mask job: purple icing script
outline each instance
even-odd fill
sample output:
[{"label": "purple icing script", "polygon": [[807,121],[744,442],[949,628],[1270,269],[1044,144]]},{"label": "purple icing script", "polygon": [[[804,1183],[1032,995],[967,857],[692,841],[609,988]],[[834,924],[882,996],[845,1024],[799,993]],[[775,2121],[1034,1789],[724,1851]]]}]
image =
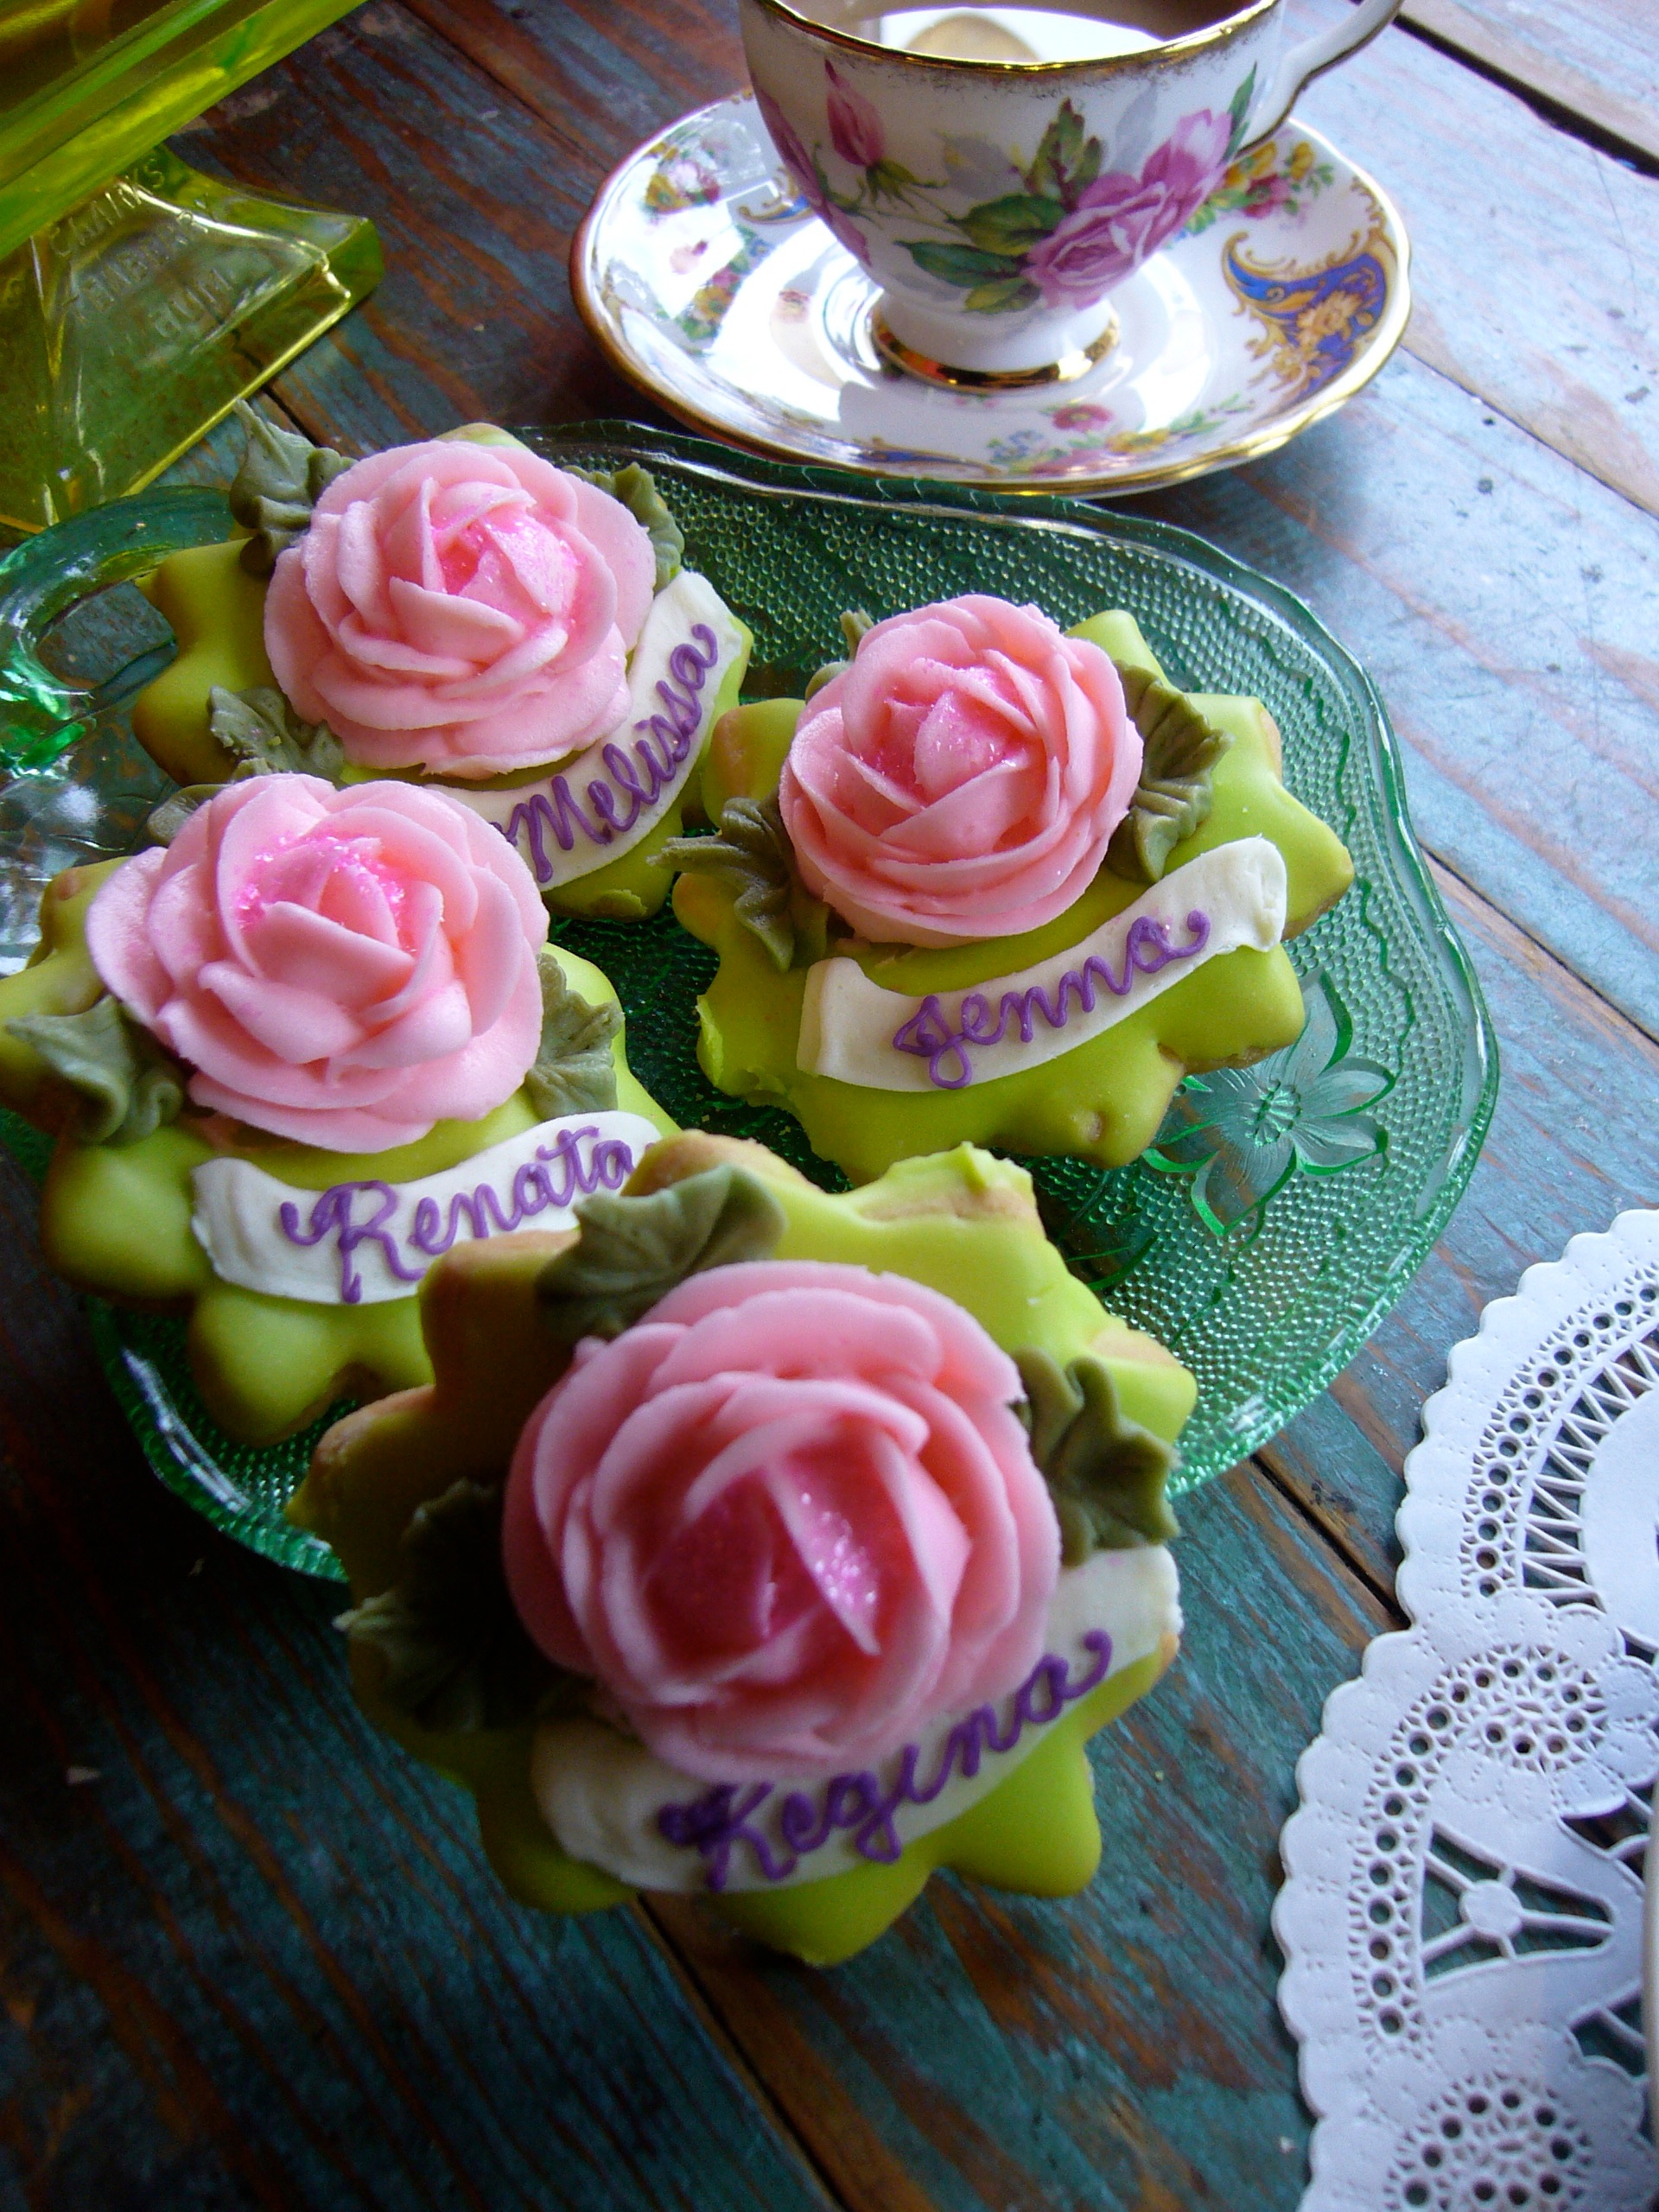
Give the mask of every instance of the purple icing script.
[{"label": "purple icing script", "polygon": [[1003,994],[995,1010],[983,993],[969,993],[959,1001],[957,1028],[952,1029],[938,995],[930,993],[891,1039],[894,1049],[927,1059],[930,1081],[937,1087],[954,1090],[969,1084],[974,1075],[966,1046],[991,1046],[1002,1039],[1012,1022],[1017,1022],[1021,1043],[1031,1043],[1039,1012],[1052,1029],[1062,1029],[1071,1019],[1073,998],[1078,1013],[1091,1014],[1097,1001],[1097,983],[1119,998],[1129,993],[1137,973],[1152,976],[1173,963],[1195,957],[1209,940],[1210,922],[1204,912],[1193,911],[1185,917],[1191,942],[1173,947],[1164,924],[1142,915],[1131,923],[1125,944],[1122,976],[1114,976],[1107,961],[1090,954],[1079,969],[1065,971],[1052,1001],[1040,985]]},{"label": "purple icing script", "polygon": [[[296,1205],[284,1201],[277,1211],[282,1234],[294,1245],[311,1248],[331,1234],[336,1236],[342,1302],[354,1304],[361,1300],[362,1281],[353,1260],[356,1249],[366,1242],[378,1245],[385,1266],[397,1281],[415,1284],[423,1279],[431,1262],[454,1244],[464,1221],[472,1239],[511,1231],[548,1208],[561,1209],[601,1187],[619,1190],[636,1164],[631,1147],[616,1138],[601,1139],[596,1125],[563,1128],[553,1143],[538,1147],[535,1159],[517,1167],[506,1203],[487,1181],[450,1198],[446,1222],[437,1200],[429,1194],[419,1198],[406,1238],[390,1226],[402,1203],[398,1188],[378,1179],[332,1185],[316,1197],[303,1228]],[[359,1219],[353,1217],[359,1197],[375,1208]],[[586,1139],[597,1140],[585,1165],[579,1147]],[[407,1264],[400,1243],[423,1256]]]},{"label": "purple icing script", "polygon": [[[537,881],[547,884],[554,875],[545,838],[549,830],[563,853],[573,850],[578,833],[602,848],[631,829],[672,780],[675,770],[684,761],[701,721],[700,693],[720,654],[717,638],[709,626],[699,622],[690,631],[691,642],[675,646],[669,658],[669,676],[681,687],[677,694],[668,680],[660,680],[655,688],[667,711],[635,722],[634,731],[645,733],[632,748],[639,763],[639,773],[621,745],[610,741],[599,754],[609,775],[591,779],[585,789],[591,820],[562,775],[554,779],[547,794],[538,791],[512,810],[501,831],[516,846],[523,840]],[[628,811],[619,812],[619,793]]]},{"label": "purple icing script", "polygon": [[781,1852],[751,1821],[773,1794],[774,1784],[718,1785],[691,1803],[664,1805],[658,1813],[657,1826],[670,1845],[698,1850],[705,1862],[708,1887],[717,1891],[725,1888],[733,1850],[741,1842],[748,1845],[762,1878],[773,1883],[785,1879],[836,1831],[852,1830],[854,1849],[868,1860],[891,1864],[903,1849],[893,1817],[904,1804],[926,1805],[938,1797],[955,1773],[969,1779],[977,1774],[985,1751],[1006,1752],[1016,1747],[1027,1725],[1045,1725],[1103,1681],[1111,1662],[1112,1638],[1096,1629],[1081,1639],[1095,1660],[1088,1672],[1072,1682],[1068,1661],[1055,1655],[1044,1656],[1016,1693],[1007,1728],[1000,1728],[994,1707],[981,1705],[952,1727],[942,1749],[937,1770],[925,1786],[916,1778],[922,1750],[914,1743],[904,1746],[896,1781],[885,1790],[874,1772],[863,1770],[836,1776],[826,1783],[821,1806],[804,1792],[791,1791],[778,1808],[778,1826],[785,1848]]}]

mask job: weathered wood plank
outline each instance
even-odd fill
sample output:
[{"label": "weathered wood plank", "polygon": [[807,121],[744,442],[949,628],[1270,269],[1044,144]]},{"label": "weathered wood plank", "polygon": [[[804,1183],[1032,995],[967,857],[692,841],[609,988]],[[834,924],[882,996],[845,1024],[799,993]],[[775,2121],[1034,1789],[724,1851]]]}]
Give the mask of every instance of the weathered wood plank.
[{"label": "weathered wood plank", "polygon": [[1096,1767],[1105,1847],[1101,1874],[1081,1898],[1050,1905],[938,1880],[891,1937],[846,1967],[821,1976],[760,1957],[691,1904],[658,1904],[653,1911],[848,2204],[873,2212],[981,2212],[981,2208],[1254,2208],[1293,2206],[1304,2183],[1306,2122],[1294,2095],[1293,2056],[1272,2004],[1277,1961],[1265,1936],[1279,1826],[1294,1804],[1292,1768],[1332,1687],[1354,1671],[1363,1642],[1392,1618],[1361,1586],[1331,1571],[1317,1536],[1252,1470],[1243,1469],[1185,1501],[1180,1557],[1190,1634],[1178,1668],[1126,1720],[1097,1738]]},{"label": "weathered wood plank", "polygon": [[9,1168],[0,1189],[5,1294],[0,1320],[0,1660],[7,1686],[0,1733],[0,2200],[60,2212],[115,2203],[404,2208],[638,2208],[638,2212],[807,2212],[822,2193],[702,2024],[638,1914],[556,1924],[505,1903],[477,1849],[466,1801],[375,1738],[346,1694],[332,1592],[269,1567],[220,1540],[154,1483],[94,1369],[73,1300],[42,1279],[30,1254],[32,1201]]},{"label": "weathered wood plank", "polygon": [[1659,49],[1647,0],[1553,0],[1547,10],[1522,0],[1406,0],[1405,20],[1453,46],[1479,63],[1577,115],[1652,159],[1659,162]]},{"label": "weathered wood plank", "polygon": [[1421,364],[1399,357],[1365,394],[1268,461],[1135,503],[1142,510],[1194,529],[1301,594],[1370,671],[1406,747],[1408,797],[1419,836],[1448,867],[1653,1034],[1659,1034],[1659,918],[1653,912],[1650,853],[1659,845],[1659,779],[1654,769],[1659,690],[1651,610],[1659,570],[1659,527],[1649,518]]},{"label": "weathered wood plank", "polygon": [[598,180],[574,167],[570,147],[391,0],[374,0],[261,79],[257,107],[226,101],[177,142],[188,158],[279,190],[302,178],[308,198],[372,216],[380,232],[388,272],[372,298],[276,381],[276,397],[307,428],[359,450],[440,430],[491,409],[501,420],[545,421],[601,412],[616,403],[616,385],[578,329],[564,268],[569,237]]},{"label": "weathered wood plank", "polygon": [[[1637,502],[1659,512],[1659,404],[1643,405],[1659,389],[1659,333],[1650,304],[1659,290],[1659,183],[1554,130],[1520,100],[1416,39],[1396,31],[1307,89],[1298,110],[1377,175],[1401,202],[1416,250],[1416,312],[1406,343],[1414,353]],[[702,36],[651,39],[631,11],[568,7],[516,12],[510,0],[413,0],[415,10],[518,99],[599,173],[683,109],[743,81],[744,68],[733,7],[696,11]],[[1344,0],[1298,0],[1302,29],[1340,16]],[[630,98],[595,102],[594,70],[626,83]],[[1479,148],[1479,184],[1471,189],[1471,148]]]},{"label": "weathered wood plank", "polygon": [[[1306,89],[1297,111],[1376,175],[1401,207],[1412,243],[1414,309],[1404,344],[1410,352],[1649,512],[1659,512],[1659,181],[1551,126],[1515,96],[1398,29]],[[1340,11],[1340,0],[1321,0],[1320,16]]]}]

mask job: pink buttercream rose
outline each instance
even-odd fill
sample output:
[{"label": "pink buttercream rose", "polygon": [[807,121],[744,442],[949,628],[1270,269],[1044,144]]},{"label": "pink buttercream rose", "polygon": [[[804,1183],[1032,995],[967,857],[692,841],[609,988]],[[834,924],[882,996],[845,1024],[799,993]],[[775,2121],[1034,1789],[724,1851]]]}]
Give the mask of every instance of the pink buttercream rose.
[{"label": "pink buttercream rose", "polygon": [[1224,172],[1231,119],[1206,109],[1183,118],[1169,138],[1149,156],[1139,177],[1119,171],[1103,175],[1082,192],[1076,205],[1052,232],[1028,250],[1023,273],[1038,285],[1046,304],[1087,307],[1135,271],[1148,257],[1183,228],[1216,188]]},{"label": "pink buttercream rose", "polygon": [[801,716],[780,780],[779,802],[804,882],[868,939],[928,945],[1020,933],[1053,918],[1081,895],[1100,866],[1111,834],[1128,810],[1141,772],[1142,744],[1126,712],[1122,684],[1109,656],[1092,643],[1070,639],[1039,609],[974,594],[880,621],[863,636],[851,665],[820,690]]},{"label": "pink buttercream rose", "polygon": [[531,1635],[557,1663],[597,1678],[645,1744],[683,1773],[715,1783],[830,1774],[868,1764],[911,1738],[931,1716],[1001,1696],[1036,1664],[1059,1561],[1058,1525],[1011,1402],[1022,1395],[1014,1364],[961,1306],[904,1277],[814,1262],[758,1262],[693,1274],[614,1341],[589,1338],[523,1432],[507,1488],[503,1548],[511,1591]]},{"label": "pink buttercream rose", "polygon": [[652,602],[656,564],[648,533],[620,501],[518,446],[455,439],[391,448],[352,466],[324,490],[303,538],[279,556],[265,601],[265,649],[282,690],[306,720],[328,724],[353,762],[385,769],[417,767],[474,778],[556,760],[611,734],[628,711],[626,663]]},{"label": "pink buttercream rose", "polygon": [[139,1021],[192,1068],[191,1099],[277,1135],[336,1151],[382,1150],[422,1138],[440,1118],[478,1119],[515,1091],[538,1049],[542,1016],[535,953],[547,934],[547,915],[527,867],[500,833],[461,804],[431,790],[387,780],[338,791],[319,779],[284,773],[232,784],[191,815],[169,847],[131,857],[102,886],[89,911],[86,942],[99,977]]}]

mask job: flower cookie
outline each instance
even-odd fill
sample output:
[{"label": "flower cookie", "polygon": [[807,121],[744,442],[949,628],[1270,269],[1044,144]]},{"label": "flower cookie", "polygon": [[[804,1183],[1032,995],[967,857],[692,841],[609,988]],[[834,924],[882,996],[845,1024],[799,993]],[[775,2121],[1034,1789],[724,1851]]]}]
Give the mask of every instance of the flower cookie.
[{"label": "flower cookie", "polygon": [[1164,1485],[1196,1386],[1162,1347],[1110,1317],[1044,1237],[1025,1172],[969,1147],[902,1165],[859,1192],[828,1197],[760,1147],[691,1132],[652,1148],[621,1192],[582,1200],[572,1228],[456,1248],[420,1294],[434,1386],[347,1416],[323,1437],[289,1516],[335,1547],[355,1593],[347,1624],[358,1696],[380,1726],[475,1792],[486,1850],[515,1896],[554,1911],[585,1910],[639,1890],[706,1894],[739,1928],[817,1964],[844,1958],[880,1933],[941,1866],[1036,1895],[1068,1895],[1090,1879],[1101,1849],[1084,1740],[1151,1686],[1173,1655],[1180,1625]]},{"label": "flower cookie", "polygon": [[1173,1091],[1187,1071],[1249,1063],[1294,1040],[1305,1017],[1297,979],[1282,946],[1345,892],[1353,869],[1341,842],[1283,787],[1276,726],[1257,700],[1181,694],[1168,683],[1128,615],[1103,613],[1065,633],[1040,609],[975,594],[879,621],[846,617],[852,658],[822,673],[806,700],[741,707],[720,724],[704,775],[704,810],[719,833],[671,846],[678,918],[720,954],[718,972],[700,1002],[700,1060],[714,1084],[735,1096],[788,1107],[818,1153],[862,1181],[904,1158],[966,1141],[1125,1164],[1153,1141]]},{"label": "flower cookie", "polygon": [[207,1408],[235,1440],[265,1444],[302,1427],[338,1396],[404,1389],[430,1379],[414,1293],[435,1259],[453,1246],[535,1223],[563,1225],[584,1192],[618,1188],[669,1123],[626,1070],[615,995],[596,968],[546,946],[548,917],[525,864],[490,825],[434,787],[377,780],[341,790],[313,777],[279,772],[228,784],[191,810],[181,798],[161,811],[167,846],[60,875],[45,892],[41,946],[28,967],[0,982],[0,1100],[57,1136],[41,1208],[47,1259],[77,1286],[117,1300],[188,1310],[191,1371]]},{"label": "flower cookie", "polygon": [[230,494],[232,514],[250,535],[170,556],[145,587],[178,638],[179,657],[133,703],[133,730],[163,769],[188,787],[283,767],[304,770],[343,785],[389,776],[436,783],[495,827],[522,854],[555,912],[633,918],[658,910],[668,885],[652,858],[680,828],[710,729],[737,697],[751,639],[705,578],[683,565],[683,539],[648,474],[633,465],[602,479],[556,467],[506,434],[483,424],[349,462],[245,411],[249,452]]}]

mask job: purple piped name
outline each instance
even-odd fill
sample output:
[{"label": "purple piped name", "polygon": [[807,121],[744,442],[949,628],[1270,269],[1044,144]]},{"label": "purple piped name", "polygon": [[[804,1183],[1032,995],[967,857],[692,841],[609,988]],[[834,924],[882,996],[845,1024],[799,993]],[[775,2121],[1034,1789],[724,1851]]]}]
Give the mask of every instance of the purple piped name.
[{"label": "purple piped name", "polygon": [[1039,1014],[1053,1031],[1065,1027],[1074,1011],[1086,1015],[1095,1011],[1100,987],[1119,998],[1128,995],[1138,975],[1154,975],[1174,962],[1192,958],[1204,949],[1211,930],[1205,913],[1194,910],[1185,917],[1190,942],[1173,946],[1163,922],[1139,916],[1128,930],[1122,975],[1114,975],[1108,961],[1091,953],[1080,967],[1063,973],[1052,1000],[1040,985],[1004,992],[995,1009],[982,993],[969,993],[959,1001],[957,1028],[952,1028],[938,996],[931,993],[891,1039],[894,1049],[927,1059],[930,1081],[937,1087],[953,1090],[967,1086],[974,1078],[967,1046],[987,1047],[1001,1042],[1012,1024],[1017,1024],[1021,1043],[1032,1043]]},{"label": "purple piped name", "polygon": [[669,656],[669,676],[654,687],[664,710],[634,722],[633,760],[622,745],[608,741],[599,753],[607,774],[591,779],[585,790],[588,813],[563,774],[553,779],[547,792],[537,791],[512,809],[505,823],[496,825],[515,847],[523,846],[538,884],[550,883],[556,874],[546,842],[550,833],[563,853],[573,851],[579,836],[602,848],[628,831],[672,783],[676,771],[685,760],[702,720],[701,693],[721,654],[715,633],[707,624],[698,623]]},{"label": "purple piped name", "polygon": [[[632,1149],[620,1139],[602,1137],[596,1125],[563,1128],[551,1144],[538,1146],[534,1158],[517,1167],[505,1198],[487,1181],[449,1197],[447,1213],[429,1193],[418,1199],[408,1232],[402,1236],[391,1225],[403,1201],[397,1188],[380,1179],[365,1179],[331,1185],[316,1197],[302,1227],[298,1206],[287,1200],[277,1210],[283,1236],[296,1247],[312,1247],[334,1236],[340,1269],[340,1296],[345,1304],[360,1303],[363,1286],[353,1255],[360,1246],[374,1244],[394,1280],[412,1284],[421,1281],[433,1262],[449,1249],[464,1229],[474,1240],[511,1231],[549,1209],[563,1209],[601,1188],[620,1189],[636,1164]],[[581,1149],[583,1140],[595,1140],[585,1161]]]},{"label": "purple piped name", "polygon": [[1055,1655],[1044,1656],[1015,1694],[1006,1727],[989,1704],[976,1707],[951,1728],[942,1747],[937,1769],[925,1785],[917,1778],[922,1748],[914,1743],[904,1746],[895,1781],[887,1789],[870,1770],[840,1774],[828,1781],[820,1802],[803,1791],[788,1792],[776,1809],[782,1848],[753,1820],[774,1794],[774,1784],[719,1785],[690,1803],[664,1805],[658,1813],[657,1827],[670,1845],[697,1850],[704,1859],[708,1888],[717,1892],[726,1887],[733,1851],[747,1844],[765,1881],[782,1882],[836,1832],[851,1831],[853,1847],[868,1860],[891,1865],[904,1848],[893,1823],[900,1807],[933,1802],[953,1777],[975,1777],[987,1751],[1005,1753],[1015,1748],[1027,1726],[1046,1725],[1104,1681],[1111,1664],[1112,1638],[1103,1630],[1084,1634],[1082,1643],[1094,1656],[1090,1670],[1073,1681],[1068,1660]]}]

